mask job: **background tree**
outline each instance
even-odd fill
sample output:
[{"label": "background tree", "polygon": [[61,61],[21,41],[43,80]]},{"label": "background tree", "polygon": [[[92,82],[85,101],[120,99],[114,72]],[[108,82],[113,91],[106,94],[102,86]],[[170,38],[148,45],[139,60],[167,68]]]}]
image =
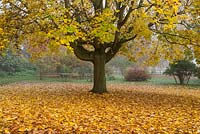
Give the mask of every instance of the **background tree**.
[{"label": "background tree", "polygon": [[114,70],[119,70],[120,71],[120,75],[122,75],[123,76],[126,69],[127,68],[133,65],[134,63],[131,61],[126,57],[122,55],[118,55],[116,56],[106,65],[108,69],[109,67],[111,70],[116,69]]},{"label": "background tree", "polygon": [[81,78],[85,78],[89,76],[92,76],[92,64],[91,66],[90,62],[85,62],[81,60],[76,58],[74,55],[70,54],[69,53],[67,57],[65,56],[61,56],[61,67],[63,71],[61,72],[72,73],[77,73],[80,77]]},{"label": "background tree", "polygon": [[27,72],[31,73],[30,72],[34,73],[36,70],[35,66],[29,62],[27,58],[22,54],[17,54],[14,52],[7,50],[5,53],[4,51],[4,55],[0,56],[0,70],[1,74],[8,75],[14,75],[16,73],[23,72],[23,74],[27,73]]},{"label": "background tree", "polygon": [[40,80],[42,80],[44,75],[47,74],[51,75],[57,73],[58,69],[58,68],[60,65],[60,58],[54,55],[55,56],[50,55],[52,56],[47,56],[41,57],[41,58],[34,61],[34,64],[37,66],[39,74]]},{"label": "background tree", "polygon": [[187,85],[189,81],[192,74],[194,74],[196,70],[196,65],[190,61],[186,60],[179,60],[181,61],[176,61],[168,66],[170,67],[166,69],[165,74],[172,75],[174,78],[176,82],[177,83],[178,83],[177,79],[178,77],[179,82],[182,86],[183,83],[184,85],[186,81]]},{"label": "background tree", "polygon": [[197,67],[196,69],[195,76],[199,78],[200,80],[200,67]]},{"label": "background tree", "polygon": [[[35,1],[27,0],[23,1],[19,0],[3,0],[1,6],[3,21],[1,25],[4,33],[9,33],[11,43],[17,46],[28,39],[34,36],[39,37],[37,40],[29,40],[28,44],[35,48],[38,44],[42,49],[44,45],[54,51],[61,45],[65,46],[74,52],[74,53],[79,59],[92,62],[94,66],[94,85],[91,91],[97,93],[107,92],[105,74],[105,64],[109,62],[116,54],[119,50],[126,51],[130,51],[130,49],[133,45],[140,49],[143,53],[145,48],[149,50],[155,49],[152,55],[157,55],[150,59],[159,59],[159,54],[157,51],[159,47],[164,52],[162,45],[167,47],[163,48],[172,48],[176,51],[181,50],[180,47],[172,43],[168,43],[159,44],[151,38],[160,39],[165,36],[172,35],[178,31],[175,25],[188,16],[184,16],[186,10],[193,2],[186,1],[170,0],[124,0],[73,0],[75,1],[67,0],[61,1],[41,0]],[[193,41],[190,37],[188,41]],[[133,56],[132,52],[128,56]],[[143,47],[147,44],[149,47]],[[173,40],[177,40],[176,38],[172,38]],[[159,35],[165,35],[163,36],[157,36]]]}]

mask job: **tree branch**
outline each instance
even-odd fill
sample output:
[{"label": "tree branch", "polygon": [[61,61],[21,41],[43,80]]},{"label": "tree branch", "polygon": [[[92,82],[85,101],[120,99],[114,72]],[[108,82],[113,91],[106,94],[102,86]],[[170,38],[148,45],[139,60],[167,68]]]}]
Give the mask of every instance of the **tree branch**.
[{"label": "tree branch", "polygon": [[79,45],[78,45],[75,43],[70,43],[70,45],[74,50],[74,54],[80,59],[86,61],[92,61],[93,63],[94,57],[94,52],[89,51],[83,48],[83,46]]},{"label": "tree branch", "polygon": [[[155,33],[163,35],[167,35],[177,37],[188,40],[191,44],[192,45],[191,39],[177,34],[165,33],[164,33],[157,31],[154,30]],[[193,45],[195,45],[194,43]]]},{"label": "tree branch", "polygon": [[69,0],[64,0],[65,8],[69,8],[70,7],[70,3]]},{"label": "tree branch", "polygon": [[122,45],[123,44],[119,44],[115,45],[115,47],[110,47],[110,49],[106,54],[106,63],[110,61],[117,53],[121,47]]},{"label": "tree branch", "polygon": [[150,0],[148,0],[146,1],[150,4],[152,4]]},{"label": "tree branch", "polygon": [[119,24],[121,28],[127,21],[130,16],[131,12],[135,9],[130,8],[127,14],[121,22]]},{"label": "tree branch", "polygon": [[[164,35],[165,40],[169,43],[172,44],[176,44],[186,47],[188,49],[190,49],[187,45],[182,43],[171,41],[165,36]],[[190,45],[192,45],[191,43]],[[196,46],[199,46],[200,47],[199,45]]]},{"label": "tree branch", "polygon": [[127,39],[122,40],[119,42],[113,45],[110,45],[110,49],[106,54],[106,63],[110,61],[117,53],[120,49],[122,45],[122,44],[135,39],[137,36],[137,35],[134,36]]},{"label": "tree branch", "polygon": [[152,8],[152,7],[156,5],[157,4],[152,4],[144,11],[147,12]]},{"label": "tree branch", "polygon": [[103,8],[103,4],[102,0],[91,0],[92,3],[94,7],[95,11],[102,10]]},{"label": "tree branch", "polygon": [[[136,8],[134,8],[130,7],[126,15],[123,19],[124,20],[119,21],[120,23],[119,22],[121,28],[127,21],[130,16],[130,15],[133,11],[138,9],[144,6],[140,3]],[[123,14],[124,16],[124,12],[123,10]]]},{"label": "tree branch", "polygon": [[19,10],[27,14],[31,13],[30,12],[23,9],[19,7],[11,2],[7,2]]},{"label": "tree branch", "polygon": [[135,35],[134,36],[127,39],[125,39],[118,42],[121,44],[122,44],[135,39],[137,36],[137,34]]}]

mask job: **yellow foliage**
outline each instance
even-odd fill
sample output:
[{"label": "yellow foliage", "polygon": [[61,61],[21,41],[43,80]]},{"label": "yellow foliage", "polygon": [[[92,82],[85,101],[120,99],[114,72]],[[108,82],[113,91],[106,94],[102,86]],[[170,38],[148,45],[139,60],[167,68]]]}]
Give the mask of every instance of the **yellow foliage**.
[{"label": "yellow foliage", "polygon": [[[29,50],[34,58],[43,56],[47,50],[53,52],[57,52],[60,46],[64,45],[71,52],[73,51],[72,44],[85,45],[89,45],[95,48],[101,47],[107,50],[111,47],[128,45],[121,49],[128,56],[134,55],[135,60],[145,54],[156,54],[154,55],[149,55],[150,59],[154,59],[154,64],[159,61],[159,57],[165,57],[167,59],[173,59],[175,53],[177,58],[182,58],[182,47],[178,46],[184,46],[195,50],[195,56],[199,56],[199,49],[191,47],[190,45],[197,46],[199,45],[199,0],[196,0],[190,3],[186,1],[174,0],[152,0],[148,1],[140,0],[107,0],[106,7],[95,9],[95,4],[98,0],[72,0],[69,7],[65,7],[63,1],[45,0],[34,1],[30,0],[23,1],[13,0],[2,0],[1,9],[2,10],[0,24],[0,50],[7,47],[10,41],[12,42],[11,47],[15,42],[15,46],[19,46],[27,41],[30,48]],[[156,38],[169,43],[160,43],[157,50],[153,50],[156,46],[152,38],[161,36],[163,35],[163,38]],[[142,45],[128,42],[131,41],[140,42],[137,40],[146,40],[146,42],[151,44]],[[134,54],[132,54],[136,48],[141,49]],[[189,28],[182,28],[184,24]],[[178,28],[181,24],[181,30]],[[151,52],[159,50],[159,52]],[[164,39],[165,36],[168,39]],[[130,44],[135,46],[130,46]],[[159,54],[161,51],[161,56]]]},{"label": "yellow foliage", "polygon": [[9,42],[5,33],[1,27],[0,30],[0,51],[4,49],[8,42]]},{"label": "yellow foliage", "polygon": [[200,111],[199,107],[200,103],[200,92],[197,88],[193,90],[188,87],[180,86],[159,86],[143,85],[121,84],[110,84],[108,87],[111,93],[101,95],[89,93],[87,90],[91,88],[91,85],[74,84],[66,83],[53,83],[49,84],[39,83],[35,84],[23,83],[13,84],[0,87],[0,133],[31,133],[94,133],[139,133],[137,134],[146,133],[191,133],[198,134],[200,131]]}]

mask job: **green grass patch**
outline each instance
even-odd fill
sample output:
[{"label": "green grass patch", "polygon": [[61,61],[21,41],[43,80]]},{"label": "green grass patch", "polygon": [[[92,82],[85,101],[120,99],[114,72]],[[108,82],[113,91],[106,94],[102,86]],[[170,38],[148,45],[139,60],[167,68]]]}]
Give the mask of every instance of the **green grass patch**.
[{"label": "green grass patch", "polygon": [[[41,81],[38,75],[34,74],[15,74],[17,75],[2,77],[0,77],[0,85],[2,85],[19,82],[55,82],[63,82],[80,83],[92,83],[92,80],[86,79],[78,79],[60,78],[50,78],[44,77]],[[148,84],[153,85],[176,85],[176,84],[173,78],[165,77],[158,78],[154,77],[146,81],[139,81],[129,82],[125,81],[123,77],[117,76],[115,76],[114,79],[107,79],[107,83],[110,84],[119,84],[117,83],[126,84],[144,85]],[[195,87],[200,87],[200,79],[192,78],[194,79],[191,79],[188,85],[188,86]]]}]

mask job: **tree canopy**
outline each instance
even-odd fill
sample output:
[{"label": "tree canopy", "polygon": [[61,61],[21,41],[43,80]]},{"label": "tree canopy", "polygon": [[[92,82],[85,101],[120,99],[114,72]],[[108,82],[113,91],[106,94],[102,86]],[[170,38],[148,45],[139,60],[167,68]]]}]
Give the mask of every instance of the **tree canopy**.
[{"label": "tree canopy", "polygon": [[[10,45],[13,47],[20,48],[20,45],[27,45],[31,50],[31,52],[36,51],[36,53],[45,54],[44,51],[54,52],[61,46],[65,46],[77,56],[80,60],[90,61],[94,64],[94,89],[101,89],[102,91],[91,90],[97,92],[102,92],[106,91],[105,80],[105,64],[111,60],[116,54],[119,51],[130,57],[136,59],[142,55],[148,55],[147,60],[153,63],[157,62],[160,58],[175,59],[184,57],[185,50],[191,51],[198,58],[200,53],[199,40],[199,1],[187,0],[102,0],[38,0],[34,1],[30,0],[2,0],[0,18],[1,16],[0,27],[0,38],[1,42],[0,47],[1,49]],[[103,87],[96,83],[99,81]]]}]

